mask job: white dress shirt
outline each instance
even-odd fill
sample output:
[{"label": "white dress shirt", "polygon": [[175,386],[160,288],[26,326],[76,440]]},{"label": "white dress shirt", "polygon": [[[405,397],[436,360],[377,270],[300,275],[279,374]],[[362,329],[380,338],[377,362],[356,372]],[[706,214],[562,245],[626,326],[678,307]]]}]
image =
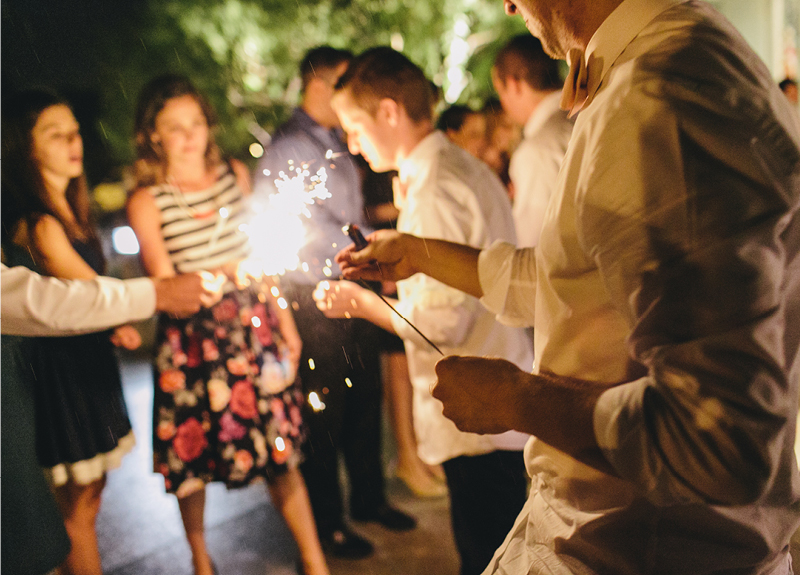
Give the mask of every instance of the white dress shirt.
[{"label": "white dress shirt", "polygon": [[533,438],[526,447],[526,461],[533,487],[525,507],[485,573],[521,574],[791,574],[788,542],[800,519],[800,479],[793,451],[798,398],[800,326],[800,136],[788,105],[765,67],[733,27],[708,4],[697,0],[625,0],[598,29],[587,49],[589,100],[579,115],[553,200],[548,209],[539,246],[530,251],[499,243],[480,255],[479,272],[487,306],[503,317],[534,326],[537,370],[590,380],[625,383],[603,393],[594,412],[594,435],[617,476],[601,473]]},{"label": "white dress shirt", "polygon": [[[500,181],[488,167],[451,142],[440,131],[432,133],[417,145],[399,170],[399,184],[395,190],[395,203],[400,212],[397,230],[429,238],[442,239],[485,248],[496,240],[515,241],[509,200]],[[398,282],[398,311],[412,322],[447,355],[469,355],[502,357],[528,371],[532,366],[533,358],[530,340],[522,330],[501,325],[476,299],[422,274]],[[430,388],[436,380],[434,365],[441,356],[400,318],[393,314],[393,326],[405,343],[413,392],[413,414],[420,458],[428,464],[437,464],[461,455],[477,455],[500,449],[522,449],[528,436],[515,432],[494,436],[460,432],[451,421],[442,415],[442,403],[431,396]]]},{"label": "white dress shirt", "polygon": [[512,211],[515,223],[518,247],[532,247],[538,244],[547,205],[556,188],[558,174],[569,142],[573,127],[573,122],[559,106],[560,98],[560,90],[545,97],[530,116],[523,129],[523,138],[511,157],[509,168],[509,175],[514,187],[514,197]]},{"label": "white dress shirt", "polygon": [[127,280],[99,277],[89,280],[62,280],[51,277],[44,277],[22,266],[10,268],[2,264],[0,296],[0,328],[4,335],[39,336],[64,336],[95,331],[144,319],[154,315],[156,308],[156,297],[154,283],[146,277]]}]

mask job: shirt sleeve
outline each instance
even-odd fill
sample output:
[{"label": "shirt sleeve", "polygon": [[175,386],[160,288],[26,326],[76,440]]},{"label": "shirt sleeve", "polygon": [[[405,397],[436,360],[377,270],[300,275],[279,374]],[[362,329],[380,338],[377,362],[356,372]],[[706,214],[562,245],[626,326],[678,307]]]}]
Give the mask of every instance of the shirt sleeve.
[{"label": "shirt sleeve", "polygon": [[698,501],[732,505],[754,502],[768,490],[793,442],[792,423],[797,406],[796,386],[790,383],[789,370],[796,352],[797,337],[786,337],[787,309],[800,300],[796,269],[793,278],[788,265],[797,254],[798,218],[790,215],[798,209],[797,171],[800,159],[797,146],[766,109],[725,118],[710,100],[687,96],[678,119],[673,107],[644,102],[633,103],[611,120],[603,141],[626,141],[625,153],[610,145],[598,147],[588,162],[597,169],[578,195],[586,193],[578,214],[580,240],[597,264],[610,297],[630,322],[629,350],[632,357],[647,368],[648,376],[606,391],[593,412],[595,435],[607,458],[622,477],[634,482],[659,503]]},{"label": "shirt sleeve", "polygon": [[499,322],[512,327],[533,327],[536,292],[536,253],[534,248],[517,249],[514,245],[497,240],[493,245],[480,253],[478,263],[479,279],[483,293],[481,303],[494,314]]},{"label": "shirt sleeve", "polygon": [[2,266],[2,290],[0,294],[1,316],[0,324],[3,334],[29,336],[52,336],[71,335],[99,330],[151,317],[156,309],[156,298],[154,283],[147,278],[124,280],[102,277],[91,280],[79,280],[63,281],[56,278],[41,276],[24,267],[7,268]]}]

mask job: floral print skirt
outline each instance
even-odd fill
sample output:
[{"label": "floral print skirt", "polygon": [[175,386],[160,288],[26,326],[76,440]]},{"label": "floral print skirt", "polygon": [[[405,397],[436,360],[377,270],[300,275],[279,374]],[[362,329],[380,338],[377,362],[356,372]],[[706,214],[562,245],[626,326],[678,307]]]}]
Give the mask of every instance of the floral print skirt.
[{"label": "floral print skirt", "polygon": [[302,393],[267,297],[255,287],[227,292],[217,304],[187,319],[174,319],[162,314],[159,320],[154,371],[155,384],[153,430],[154,471],[164,475],[167,491],[183,498],[212,481],[223,481],[230,488],[270,479],[299,464],[305,433],[301,417]]}]

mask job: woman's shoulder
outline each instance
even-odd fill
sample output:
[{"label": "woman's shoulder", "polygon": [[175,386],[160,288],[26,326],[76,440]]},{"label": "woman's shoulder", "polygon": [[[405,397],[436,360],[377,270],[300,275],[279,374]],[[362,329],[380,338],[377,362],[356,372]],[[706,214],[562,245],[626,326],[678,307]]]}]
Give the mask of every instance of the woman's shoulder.
[{"label": "woman's shoulder", "polygon": [[223,177],[229,173],[233,175],[238,186],[245,195],[249,194],[251,190],[250,179],[250,172],[247,166],[242,161],[232,158],[222,164],[220,177]]},{"label": "woman's shoulder", "polygon": [[39,237],[46,238],[57,238],[61,236],[66,237],[66,231],[64,226],[60,220],[51,214],[44,213],[34,214],[28,220],[28,230],[31,237],[35,238]]}]

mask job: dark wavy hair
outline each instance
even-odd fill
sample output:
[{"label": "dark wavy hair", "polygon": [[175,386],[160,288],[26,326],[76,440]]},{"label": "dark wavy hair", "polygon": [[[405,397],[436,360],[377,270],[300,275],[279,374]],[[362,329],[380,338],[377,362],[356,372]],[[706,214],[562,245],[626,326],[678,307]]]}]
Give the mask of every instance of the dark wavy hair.
[{"label": "dark wavy hair", "polygon": [[137,186],[145,187],[163,183],[166,177],[166,157],[160,144],[153,143],[152,138],[157,117],[169,100],[188,95],[195,99],[205,116],[209,129],[209,138],[205,154],[206,164],[209,168],[218,164],[221,160],[221,155],[213,134],[217,121],[216,114],[207,100],[186,77],[172,74],[157,77],[150,81],[142,90],[139,97],[135,118],[135,138],[137,157],[135,164],[135,173]]},{"label": "dark wavy hair", "polygon": [[64,105],[72,109],[68,102],[58,94],[48,89],[31,89],[2,98],[2,166],[1,170],[2,188],[2,241],[10,240],[20,222],[25,221],[31,231],[41,216],[48,214],[59,220],[70,239],[87,239],[93,242],[97,241],[92,220],[87,182],[84,174],[71,179],[66,190],[66,198],[75,217],[76,222],[66,222],[61,219],[49,199],[42,174],[33,157],[33,142],[32,131],[43,111],[53,106]]}]

